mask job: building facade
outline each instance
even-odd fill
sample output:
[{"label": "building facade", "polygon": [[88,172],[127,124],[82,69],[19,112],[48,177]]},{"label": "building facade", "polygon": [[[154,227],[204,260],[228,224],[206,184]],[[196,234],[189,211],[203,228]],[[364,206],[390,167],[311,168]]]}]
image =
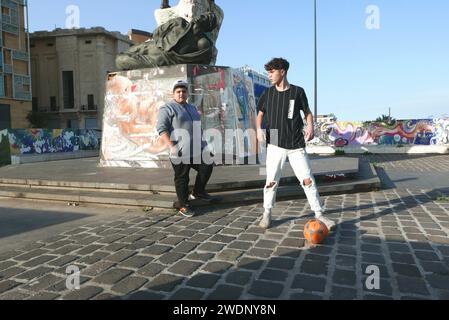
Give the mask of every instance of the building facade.
[{"label": "building facade", "polygon": [[30,63],[27,10],[27,0],[0,0],[1,7],[0,24],[0,129],[11,128],[28,128],[29,124],[26,117],[31,110],[31,90]]},{"label": "building facade", "polygon": [[48,128],[70,129],[101,129],[104,106],[105,85],[107,78],[107,74],[116,70],[115,63],[116,56],[120,53],[125,51],[134,44],[126,36],[116,32],[110,32],[100,27],[88,29],[57,29],[51,32],[40,31],[30,34],[31,50],[31,62],[33,93],[32,99],[33,110],[44,116]]}]

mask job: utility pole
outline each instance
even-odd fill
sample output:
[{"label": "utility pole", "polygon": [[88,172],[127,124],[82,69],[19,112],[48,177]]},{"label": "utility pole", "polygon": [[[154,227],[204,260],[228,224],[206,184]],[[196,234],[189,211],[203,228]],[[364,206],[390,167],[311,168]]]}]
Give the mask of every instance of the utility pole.
[{"label": "utility pole", "polygon": [[318,69],[317,65],[318,61],[317,38],[317,0],[314,0],[314,38],[315,46],[314,44],[315,56],[315,82],[314,86],[315,94],[315,99],[314,114],[315,114],[314,118],[314,122],[317,123],[318,111]]}]

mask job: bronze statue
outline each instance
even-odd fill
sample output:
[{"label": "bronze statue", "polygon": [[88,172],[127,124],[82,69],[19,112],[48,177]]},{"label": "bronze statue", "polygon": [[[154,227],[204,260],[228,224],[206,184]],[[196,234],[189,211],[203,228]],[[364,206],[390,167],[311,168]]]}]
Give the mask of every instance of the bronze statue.
[{"label": "bronze statue", "polygon": [[153,41],[149,41],[132,47],[125,53],[118,56],[116,60],[117,67],[121,70],[128,70],[144,68],[150,68],[180,64],[210,64],[216,51],[215,45],[208,35],[211,32],[217,27],[217,20],[216,15],[212,12],[208,12],[195,19],[190,23],[182,17],[175,18],[164,24],[156,28],[153,37]]},{"label": "bronze statue", "polygon": [[172,7],[169,5],[169,0],[162,0],[161,9],[164,9]]}]

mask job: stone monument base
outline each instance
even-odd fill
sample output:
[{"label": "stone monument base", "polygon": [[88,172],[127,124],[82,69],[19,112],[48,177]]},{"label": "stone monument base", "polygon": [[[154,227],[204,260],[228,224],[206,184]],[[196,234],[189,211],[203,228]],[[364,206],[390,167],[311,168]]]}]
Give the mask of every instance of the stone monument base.
[{"label": "stone monument base", "polygon": [[243,71],[226,67],[198,65],[178,65],[168,67],[127,71],[109,74],[106,88],[101,161],[100,165],[104,167],[125,167],[160,168],[169,167],[168,150],[159,138],[156,128],[159,109],[167,102],[173,99],[172,84],[179,79],[185,80],[190,84],[189,103],[194,104],[202,115],[202,126],[205,138],[213,152],[223,159],[216,164],[234,165],[255,162],[260,150],[256,138],[256,120],[257,114],[253,82]]}]

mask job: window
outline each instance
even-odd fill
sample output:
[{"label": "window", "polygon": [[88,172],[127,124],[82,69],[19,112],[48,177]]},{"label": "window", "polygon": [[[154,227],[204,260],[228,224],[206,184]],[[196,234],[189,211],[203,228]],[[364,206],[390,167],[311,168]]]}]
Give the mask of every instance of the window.
[{"label": "window", "polygon": [[85,128],[88,129],[97,129],[98,127],[97,122],[97,118],[86,118],[85,121]]},{"label": "window", "polygon": [[0,104],[0,130],[3,129],[7,129],[11,128],[11,122],[10,109],[10,105]]},{"label": "window", "polygon": [[58,107],[57,109],[56,97],[55,96],[51,96],[50,99],[50,110],[53,111],[57,111]]},{"label": "window", "polygon": [[38,112],[39,110],[38,103],[38,99],[37,97],[33,97],[32,100],[32,111],[34,112]]},{"label": "window", "polygon": [[63,71],[63,88],[64,108],[67,109],[73,109],[74,107],[74,86],[73,71]]},{"label": "window", "polygon": [[92,94],[88,95],[88,110],[95,110],[95,108],[94,95],[90,95]]},{"label": "window", "polygon": [[92,44],[92,40],[87,40],[86,39],[85,44]]},{"label": "window", "polygon": [[77,119],[71,119],[67,121],[67,128],[70,129],[79,129],[79,120]]}]

